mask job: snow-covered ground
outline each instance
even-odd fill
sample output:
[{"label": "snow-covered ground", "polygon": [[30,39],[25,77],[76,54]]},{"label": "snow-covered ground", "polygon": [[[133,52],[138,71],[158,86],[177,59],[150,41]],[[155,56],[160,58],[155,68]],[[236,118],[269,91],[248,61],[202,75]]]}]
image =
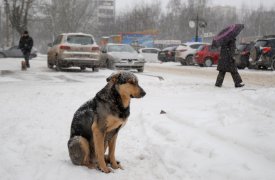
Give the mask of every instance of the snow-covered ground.
[{"label": "snow-covered ground", "polygon": [[[242,89],[236,89],[230,84],[220,88],[214,88],[214,79],[195,76],[183,76],[166,72],[157,73],[153,72],[136,73],[140,83],[147,93],[143,99],[133,99],[131,103],[131,114],[125,127],[119,132],[116,153],[117,159],[120,160],[125,170],[115,170],[114,173],[106,174],[99,171],[73,165],[68,156],[67,145],[72,117],[77,108],[87,100],[93,97],[106,83],[106,78],[114,71],[108,70],[100,70],[99,72],[71,70],[64,72],[57,72],[46,68],[46,56],[41,56],[31,61],[31,69],[24,71],[20,71],[20,59],[0,59],[0,145],[0,180],[32,179],[37,180],[68,180],[85,179],[116,180],[206,180],[275,180],[275,114],[274,110],[275,100],[275,86],[268,88],[255,85],[248,85]],[[151,75],[163,76],[163,81]],[[162,109],[167,114],[159,114]],[[151,67],[160,65],[149,64]],[[169,62],[166,66],[173,66]]]}]

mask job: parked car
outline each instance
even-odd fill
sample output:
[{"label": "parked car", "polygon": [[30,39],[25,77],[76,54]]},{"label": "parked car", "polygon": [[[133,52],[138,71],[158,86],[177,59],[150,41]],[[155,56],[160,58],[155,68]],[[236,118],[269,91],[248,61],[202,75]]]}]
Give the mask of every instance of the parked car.
[{"label": "parked car", "polygon": [[249,58],[250,65],[252,68],[256,68],[257,69],[261,68],[265,69],[270,68],[273,70],[275,70],[275,37],[267,37],[269,38],[264,38],[257,40],[254,46],[254,47],[251,48],[250,55],[250,60]]},{"label": "parked car", "polygon": [[96,43],[93,36],[89,34],[79,33],[63,33],[58,36],[53,43],[49,44],[47,64],[49,68],[53,68],[55,66],[58,71],[63,68],[76,67],[80,67],[81,70],[85,70],[87,68],[92,68],[94,72],[98,70],[100,63],[100,54],[99,47]]},{"label": "parked car", "polygon": [[168,47],[161,50],[158,54],[158,60],[164,62],[171,62],[169,61],[175,62],[175,53],[177,46],[171,46],[173,47]]},{"label": "parked car", "polygon": [[220,53],[220,49],[218,48],[214,48],[210,45],[201,45],[198,49],[196,53],[195,54],[194,59],[197,64],[202,67],[210,67],[214,64],[217,64],[219,59]]},{"label": "parked car", "polygon": [[142,48],[137,51],[144,57],[146,62],[158,62],[158,54],[160,51],[160,49],[156,48]]},{"label": "parked car", "polygon": [[134,48],[127,44],[115,44],[109,43],[102,47],[101,52],[101,62],[103,62],[107,68],[112,69],[135,69],[139,72],[143,72],[144,70],[144,66],[145,60],[143,56],[137,52]]},{"label": "parked car", "polygon": [[193,42],[188,42],[190,43],[185,43],[178,46],[176,50],[175,60],[183,65],[194,65],[195,63],[193,59],[194,54],[197,52],[198,48],[202,45],[206,45],[209,43]]},{"label": "parked car", "polygon": [[[18,58],[22,58],[24,57],[21,50],[17,47],[19,46],[13,46],[5,50],[0,50],[0,58],[11,57]],[[38,57],[37,56],[37,50],[34,46],[31,51],[30,58]]]},{"label": "parked car", "polygon": [[251,49],[254,45],[254,43],[252,42],[250,43],[241,43],[237,46],[235,56],[234,54],[235,62],[235,63],[238,69],[243,69],[247,67],[249,68],[250,66],[249,59],[250,55],[250,51]]}]

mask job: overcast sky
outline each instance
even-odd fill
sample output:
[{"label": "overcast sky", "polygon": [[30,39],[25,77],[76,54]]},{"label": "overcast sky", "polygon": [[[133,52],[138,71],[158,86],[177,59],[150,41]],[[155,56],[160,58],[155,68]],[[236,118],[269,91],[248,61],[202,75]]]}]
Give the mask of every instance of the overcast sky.
[{"label": "overcast sky", "polygon": [[[246,4],[247,4],[247,8],[252,8],[254,9],[260,6],[261,2],[263,6],[269,9],[272,7],[274,8],[275,6],[275,0],[209,0],[211,1],[210,4],[213,5],[227,5],[236,6],[240,7],[243,3]],[[117,12],[119,13],[129,9],[130,8],[134,7],[136,4],[144,2],[152,2],[156,0],[117,0],[116,1]],[[164,8],[165,6],[169,0],[160,0],[163,6]]]}]

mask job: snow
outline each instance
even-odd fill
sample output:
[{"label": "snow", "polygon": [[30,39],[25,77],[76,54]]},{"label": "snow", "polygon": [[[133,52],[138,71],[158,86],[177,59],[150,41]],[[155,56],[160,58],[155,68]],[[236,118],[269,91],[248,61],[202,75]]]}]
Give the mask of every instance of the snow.
[{"label": "snow", "polygon": [[[116,151],[116,156],[125,170],[116,170],[112,173],[105,174],[97,170],[73,165],[70,160],[67,149],[71,121],[74,113],[84,102],[91,98],[106,85],[106,80],[114,71],[102,69],[98,72],[87,71],[83,73],[76,69],[58,72],[46,68],[46,56],[40,55],[31,61],[31,68],[26,71],[20,71],[20,59],[9,58],[0,60],[0,124],[0,172],[2,180],[32,179],[47,180],[57,179],[62,180],[79,179],[146,180],[150,179],[197,180],[209,179],[214,180],[271,180],[275,179],[275,114],[274,110],[275,98],[275,87],[265,87],[247,84],[245,88],[237,89],[227,82],[223,88],[215,88],[213,79],[206,77],[202,78],[197,76],[183,76],[166,72],[159,73],[147,71],[134,74],[138,77],[140,86],[147,92],[146,96],[141,99],[131,99],[131,112],[128,122],[119,133]],[[150,67],[168,67],[183,68],[175,63],[154,64],[145,64]],[[252,71],[244,71],[245,74],[259,73]],[[203,71],[214,71],[214,68],[207,68]],[[262,72],[266,74],[274,75],[274,72]],[[155,76],[162,76],[165,80],[160,80]],[[187,69],[197,69],[197,67],[187,67]],[[159,114],[162,109],[167,114]]]}]

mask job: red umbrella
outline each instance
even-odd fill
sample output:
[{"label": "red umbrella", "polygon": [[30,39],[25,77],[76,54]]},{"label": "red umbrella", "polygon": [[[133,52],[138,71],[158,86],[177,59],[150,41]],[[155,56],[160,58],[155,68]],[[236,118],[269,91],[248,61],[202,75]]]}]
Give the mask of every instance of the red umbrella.
[{"label": "red umbrella", "polygon": [[243,30],[244,26],[243,24],[235,24],[231,25],[222,30],[222,31],[215,36],[214,36],[212,44],[214,46],[220,46],[227,43],[231,40],[236,38],[242,30]]}]

